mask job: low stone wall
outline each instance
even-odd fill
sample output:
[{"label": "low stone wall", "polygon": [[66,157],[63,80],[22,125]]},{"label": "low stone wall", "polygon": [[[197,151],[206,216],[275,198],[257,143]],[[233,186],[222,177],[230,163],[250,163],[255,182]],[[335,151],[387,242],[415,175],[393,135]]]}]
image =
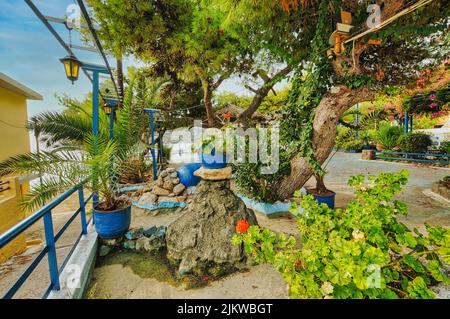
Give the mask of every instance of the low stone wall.
[{"label": "low stone wall", "polygon": [[362,159],[365,160],[374,160],[375,158],[375,151],[373,150],[362,150]]},{"label": "low stone wall", "polygon": [[60,291],[52,291],[46,299],[82,299],[89,284],[92,272],[94,268],[97,254],[98,244],[98,235],[95,230],[93,223],[90,223],[87,234],[81,238],[72,255],[63,269],[60,275]]}]

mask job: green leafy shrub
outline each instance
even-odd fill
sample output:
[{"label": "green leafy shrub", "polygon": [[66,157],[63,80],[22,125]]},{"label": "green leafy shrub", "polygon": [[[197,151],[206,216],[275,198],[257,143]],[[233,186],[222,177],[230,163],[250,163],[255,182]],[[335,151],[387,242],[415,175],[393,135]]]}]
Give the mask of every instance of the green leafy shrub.
[{"label": "green leafy shrub", "polygon": [[409,134],[402,135],[399,140],[399,144],[401,151],[405,152],[416,153],[427,153],[428,147],[432,145],[432,142],[430,136],[424,133],[407,133]]},{"label": "green leafy shrub", "polygon": [[358,151],[361,150],[364,145],[364,143],[362,139],[351,139],[353,140],[349,140],[343,143],[342,144],[342,148],[347,151],[356,150]]},{"label": "green leafy shrub", "polygon": [[378,131],[376,135],[376,142],[381,144],[384,150],[392,150],[398,146],[398,143],[399,139],[403,134],[403,130],[401,127],[397,126],[392,126],[388,123],[382,123],[380,126]]},{"label": "green leafy shrub", "polygon": [[[394,199],[408,179],[408,172],[404,170],[396,174],[383,173],[377,176],[369,175],[370,184],[367,184],[363,175],[354,176],[348,182],[355,190],[356,199],[348,203],[347,208],[343,210],[332,210],[325,204],[320,205],[309,195],[302,197],[301,207],[305,210],[296,217],[300,233],[300,240],[282,233],[277,234],[268,229],[252,226],[244,234],[236,234],[233,238],[233,244],[243,244],[247,253],[258,263],[272,263],[289,285],[291,298],[433,298],[434,294],[428,287],[439,282],[449,283],[449,278],[442,272],[443,262],[450,263],[450,230],[439,226],[433,227],[426,225],[427,236],[415,229],[411,231],[403,224],[397,221],[396,215],[407,215],[407,209],[405,204]],[[298,207],[294,202],[291,211],[297,211]]]},{"label": "green leafy shrub", "polygon": [[450,141],[443,141],[445,142],[441,142],[439,149],[439,152],[445,154],[450,154]]},{"label": "green leafy shrub", "polygon": [[290,166],[288,161],[283,161],[283,154],[280,154],[280,168],[276,174],[261,174],[261,167],[265,165],[259,163],[246,163],[235,165],[235,181],[239,190],[242,194],[254,199],[265,202],[276,202],[278,199],[274,193],[270,191],[271,187],[277,182],[282,174],[287,174],[290,170]]}]

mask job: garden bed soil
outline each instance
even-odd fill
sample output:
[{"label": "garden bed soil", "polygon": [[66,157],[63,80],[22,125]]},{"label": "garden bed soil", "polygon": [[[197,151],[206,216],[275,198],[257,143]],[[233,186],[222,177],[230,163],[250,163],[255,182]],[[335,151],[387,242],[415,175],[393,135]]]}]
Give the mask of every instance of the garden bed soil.
[{"label": "garden bed soil", "polygon": [[322,191],[318,191],[317,189],[313,188],[307,188],[307,190],[308,194],[316,196],[330,196],[335,194],[336,193],[330,190]]},{"label": "garden bed soil", "polygon": [[281,275],[271,265],[265,264],[252,267],[246,272],[238,272],[215,281],[205,280],[203,284],[194,288],[187,289],[184,282],[175,281],[166,270],[161,270],[159,261],[152,261],[140,262],[136,265],[115,263],[111,260],[95,269],[90,285],[85,297],[92,299],[168,299],[172,298],[181,299],[282,299],[288,298],[287,286]]},{"label": "garden bed soil", "polygon": [[132,203],[129,201],[124,201],[120,200],[115,202],[113,207],[105,205],[107,204],[106,203],[102,202],[98,204],[95,208],[95,210],[101,213],[109,213],[124,209],[128,207]]}]

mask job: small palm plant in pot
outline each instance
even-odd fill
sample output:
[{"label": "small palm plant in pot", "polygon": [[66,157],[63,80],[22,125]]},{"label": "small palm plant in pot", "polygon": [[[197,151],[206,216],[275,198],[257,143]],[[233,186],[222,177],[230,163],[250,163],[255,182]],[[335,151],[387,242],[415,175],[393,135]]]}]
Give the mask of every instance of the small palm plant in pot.
[{"label": "small palm plant in pot", "polygon": [[84,183],[86,187],[98,194],[100,201],[94,206],[94,223],[99,236],[106,239],[121,237],[129,228],[131,217],[131,207],[128,200],[119,200],[118,193],[117,180],[121,173],[122,162],[129,158],[127,152],[119,150],[114,142],[105,137],[88,134],[80,148],[75,149],[61,147],[54,151],[22,154],[8,159],[0,163],[0,176],[15,174],[19,175],[28,174],[38,174],[42,176],[40,183],[32,188],[30,192],[23,197],[22,206],[28,210],[36,209],[71,187]]}]

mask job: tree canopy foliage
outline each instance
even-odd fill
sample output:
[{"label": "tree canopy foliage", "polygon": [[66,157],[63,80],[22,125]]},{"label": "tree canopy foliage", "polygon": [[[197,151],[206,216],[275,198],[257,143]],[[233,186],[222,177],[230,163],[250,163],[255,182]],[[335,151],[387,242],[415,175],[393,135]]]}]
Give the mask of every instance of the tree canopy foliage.
[{"label": "tree canopy foliage", "polygon": [[[255,94],[244,115],[250,115],[257,110],[276,83],[293,71],[290,94],[284,113],[282,132],[282,146],[283,160],[291,163],[291,173],[287,176],[280,176],[280,181],[274,184],[274,189],[280,198],[285,198],[303,183],[308,174],[323,174],[321,164],[333,147],[334,137],[328,143],[314,144],[314,137],[335,135],[336,129],[328,123],[337,123],[339,117],[356,103],[373,99],[374,89],[387,85],[405,85],[420,74],[420,69],[436,66],[448,55],[449,4],[444,0],[436,0],[405,14],[404,10],[420,2],[416,0],[394,0],[376,1],[381,10],[381,22],[393,20],[379,29],[369,30],[366,22],[371,18],[367,8],[374,1],[329,0],[325,1],[311,0],[161,0],[155,1],[133,0],[90,0],[97,21],[106,41],[112,41],[111,46],[119,46],[148,64],[154,74],[171,78],[175,86],[180,83],[194,83],[201,88],[209,126],[213,125],[212,96],[223,81],[231,76],[242,76],[247,79],[247,88]],[[353,20],[350,37],[365,33],[344,44],[343,53],[329,57],[330,37],[335,30],[341,11],[351,12]],[[381,45],[370,45],[370,39],[380,39]],[[302,178],[295,176],[298,171],[307,171]]]}]

